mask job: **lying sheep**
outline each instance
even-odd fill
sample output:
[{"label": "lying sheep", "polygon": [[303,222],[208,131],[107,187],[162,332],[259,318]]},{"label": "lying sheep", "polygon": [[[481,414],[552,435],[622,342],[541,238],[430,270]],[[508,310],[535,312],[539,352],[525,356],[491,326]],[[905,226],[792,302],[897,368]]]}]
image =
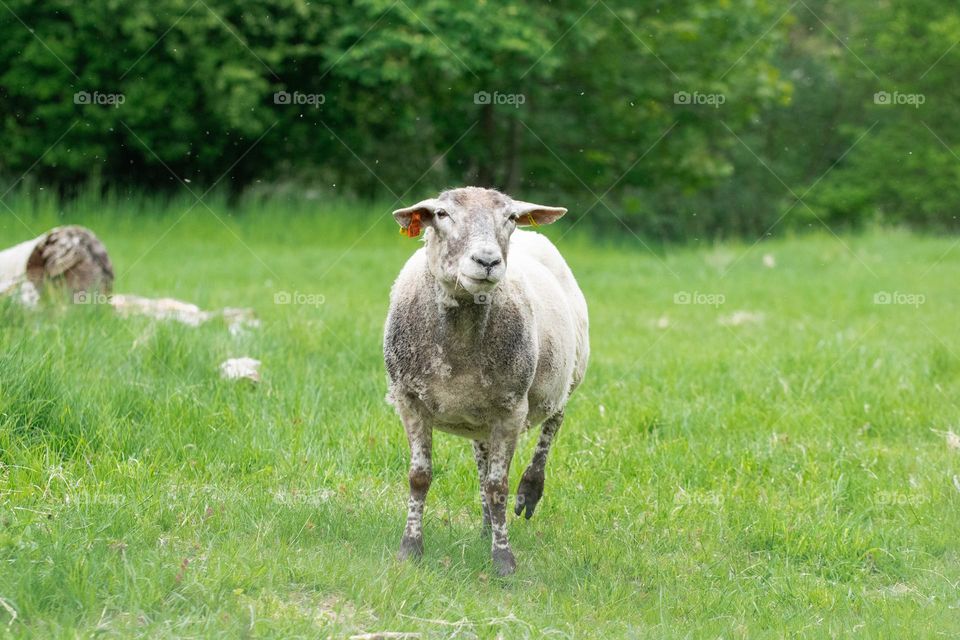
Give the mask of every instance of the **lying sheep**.
[{"label": "lying sheep", "polygon": [[421,524],[425,500],[432,478],[432,433],[436,429],[472,439],[478,469],[484,529],[492,530],[492,558],[499,575],[509,575],[516,567],[508,541],[506,519],[509,468],[520,432],[542,422],[538,445],[518,487],[514,513],[531,518],[542,495],[546,460],[570,395],[583,379],[589,355],[587,306],[574,277],[556,248],[543,235],[515,228],[552,223],[566,213],[566,209],[521,202],[493,190],[471,187],[451,190],[392,214],[411,238],[425,226],[425,245],[408,260],[393,286],[384,339],[384,356],[389,379],[388,398],[404,424],[411,451],[408,514],[399,556],[419,558],[423,551]]}]

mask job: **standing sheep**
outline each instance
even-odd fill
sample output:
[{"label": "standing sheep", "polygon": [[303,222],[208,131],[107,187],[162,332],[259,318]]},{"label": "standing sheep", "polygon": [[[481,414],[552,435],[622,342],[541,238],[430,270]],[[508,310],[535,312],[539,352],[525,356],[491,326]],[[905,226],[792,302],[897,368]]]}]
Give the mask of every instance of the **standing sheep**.
[{"label": "standing sheep", "polygon": [[434,428],[472,439],[478,469],[484,529],[492,531],[492,559],[500,576],[515,571],[515,560],[508,542],[506,519],[509,468],[520,432],[542,422],[538,445],[517,489],[515,513],[530,519],[543,492],[545,466],[551,443],[563,420],[564,409],[570,395],[583,379],[589,355],[587,306],[575,278],[556,248],[542,234],[515,230],[517,226],[550,224],[566,213],[566,209],[521,202],[493,190],[469,187],[442,192],[439,196],[393,212],[394,217],[411,238],[425,226],[425,245],[409,259],[393,285],[384,341],[384,356],[389,379],[388,399],[403,422],[411,451],[408,514],[399,556],[419,558],[423,553],[422,518],[425,500],[432,478],[432,435]]}]

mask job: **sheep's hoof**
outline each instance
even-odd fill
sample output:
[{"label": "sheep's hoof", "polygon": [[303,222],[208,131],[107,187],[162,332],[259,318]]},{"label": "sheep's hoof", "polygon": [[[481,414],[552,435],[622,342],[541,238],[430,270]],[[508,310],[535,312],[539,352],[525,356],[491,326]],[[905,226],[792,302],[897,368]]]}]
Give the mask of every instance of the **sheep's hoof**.
[{"label": "sheep's hoof", "polygon": [[493,549],[492,556],[493,564],[496,571],[499,576],[503,577],[511,575],[515,572],[516,566],[516,562],[514,556],[509,548]]},{"label": "sheep's hoof", "polygon": [[421,536],[417,538],[404,536],[401,542],[400,549],[398,553],[398,559],[402,561],[409,560],[419,561],[423,555],[423,540]]},{"label": "sheep's hoof", "polygon": [[514,510],[516,515],[520,515],[525,512],[526,520],[531,518],[538,503],[543,495],[544,481],[544,475],[542,471],[537,472],[527,468],[524,473],[518,487],[516,501]]}]

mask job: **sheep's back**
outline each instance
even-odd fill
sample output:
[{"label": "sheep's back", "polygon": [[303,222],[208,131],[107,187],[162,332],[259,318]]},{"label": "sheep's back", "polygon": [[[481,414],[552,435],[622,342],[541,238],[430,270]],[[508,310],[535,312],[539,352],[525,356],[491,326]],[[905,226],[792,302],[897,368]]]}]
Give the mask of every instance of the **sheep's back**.
[{"label": "sheep's back", "polygon": [[[530,260],[542,265],[555,279],[562,294],[562,303],[570,312],[574,326],[576,345],[575,366],[570,391],[577,387],[583,379],[589,358],[589,319],[586,301],[572,272],[561,254],[548,238],[539,233],[518,229],[511,238],[508,266]],[[544,296],[544,304],[550,307],[557,303],[549,294]],[[535,292],[538,288],[535,283],[530,283]]]}]

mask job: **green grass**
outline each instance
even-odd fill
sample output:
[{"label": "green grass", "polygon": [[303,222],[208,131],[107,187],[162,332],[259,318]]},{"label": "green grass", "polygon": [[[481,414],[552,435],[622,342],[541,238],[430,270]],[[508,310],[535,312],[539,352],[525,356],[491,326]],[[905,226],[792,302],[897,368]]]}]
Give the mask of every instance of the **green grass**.
[{"label": "green grass", "polygon": [[[423,631],[427,637],[872,637],[955,637],[960,631],[960,478],[960,454],[943,435],[960,424],[960,300],[957,295],[960,249],[947,253],[955,240],[882,230],[838,239],[824,233],[764,242],[671,248],[652,255],[631,238],[606,242],[590,238],[586,224],[549,229],[581,282],[591,308],[593,356],[585,383],[573,398],[548,466],[545,497],[532,521],[509,518],[518,574],[502,581],[491,573],[488,541],[481,538],[475,468],[468,442],[443,434],[436,439],[434,480],[425,517],[425,558],[419,566],[394,561],[405,516],[407,450],[401,426],[384,400],[381,334],[391,280],[417,244],[398,236],[386,210],[317,203],[262,203],[231,216],[221,202],[211,205],[223,224],[200,204],[169,230],[189,204],[142,202],[84,202],[62,213],[51,203],[13,202],[28,231],[6,211],[0,220],[0,246],[8,246],[64,219],[92,226],[109,247],[118,272],[117,292],[179,297],[209,308],[250,305],[264,322],[259,330],[233,338],[219,320],[198,328],[114,316],[102,306],[52,306],[40,314],[0,303],[0,599],[0,630],[16,637],[342,637],[372,631]],[[263,360],[263,383],[255,388],[218,379],[218,363],[243,354]],[[280,291],[324,296],[319,306],[273,304]],[[923,295],[922,305],[874,304],[882,291]],[[536,439],[527,433],[511,472],[514,489]],[[674,303],[679,292],[724,296],[720,305]],[[752,313],[742,325],[721,323],[740,310]]]}]

